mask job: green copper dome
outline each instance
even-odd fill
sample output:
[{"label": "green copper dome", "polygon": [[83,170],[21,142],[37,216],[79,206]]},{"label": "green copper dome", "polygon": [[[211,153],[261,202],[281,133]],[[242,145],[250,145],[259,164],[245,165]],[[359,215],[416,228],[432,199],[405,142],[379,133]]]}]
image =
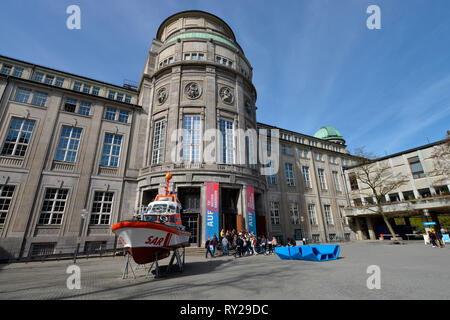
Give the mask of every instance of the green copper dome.
[{"label": "green copper dome", "polygon": [[318,130],[313,137],[325,140],[336,140],[345,141],[343,137],[334,127],[330,126],[324,126]]}]

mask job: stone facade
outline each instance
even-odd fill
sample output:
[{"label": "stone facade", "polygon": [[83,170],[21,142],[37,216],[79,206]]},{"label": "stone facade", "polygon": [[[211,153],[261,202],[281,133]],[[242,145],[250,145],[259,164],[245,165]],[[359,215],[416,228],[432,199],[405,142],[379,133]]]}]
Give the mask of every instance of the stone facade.
[{"label": "stone facade", "polygon": [[[52,253],[70,253],[79,242],[81,250],[111,248],[118,244],[110,227],[118,221],[131,218],[138,208],[147,205],[162,188],[167,170],[173,174],[171,189],[178,194],[184,209],[181,220],[192,232],[191,244],[200,246],[205,241],[206,183],[219,183],[219,228],[248,229],[247,187],[254,187],[256,227],[259,233],[276,236],[283,241],[295,237],[326,241],[351,238],[351,231],[340,215],[340,209],[349,202],[342,178],[342,167],[350,165],[354,159],[345,149],[345,145],[273,127],[256,121],[257,92],[252,83],[252,68],[230,27],[218,17],[201,11],[188,11],[173,15],[162,23],[150,48],[139,84],[136,88],[128,86],[121,87],[18,60],[0,56],[0,258],[15,258]],[[275,182],[260,173],[261,166],[250,162],[249,150],[258,142],[239,138],[234,132],[260,129],[279,130],[281,151],[279,155],[280,170],[276,173]],[[209,139],[216,144],[216,148],[208,149],[208,141],[201,138],[212,129],[219,133]],[[310,179],[306,185],[302,167],[309,167]],[[315,204],[315,219],[308,215],[309,204]],[[286,178],[286,163],[291,164],[292,177]],[[206,160],[215,155],[215,162]],[[334,182],[337,176],[339,188]],[[286,153],[287,147],[294,151]]]}]

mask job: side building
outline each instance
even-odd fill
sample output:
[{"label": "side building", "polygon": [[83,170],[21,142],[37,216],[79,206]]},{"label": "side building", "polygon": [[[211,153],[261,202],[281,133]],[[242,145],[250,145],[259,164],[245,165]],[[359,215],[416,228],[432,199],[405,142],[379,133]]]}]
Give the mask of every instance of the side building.
[{"label": "side building", "polygon": [[[120,87],[18,60],[0,56],[0,229],[1,255],[12,258],[34,255],[72,251],[79,237],[83,237],[83,248],[97,248],[115,245],[115,239],[110,230],[110,221],[117,221],[124,206],[124,182],[127,178],[126,167],[130,157],[128,152],[134,118],[141,108],[137,105],[137,90]],[[80,223],[85,223],[84,233],[80,235]],[[83,213],[87,221],[81,221]]]},{"label": "side building", "polygon": [[[440,224],[445,222],[445,227],[449,229],[450,201],[450,138],[376,159],[368,163],[350,167],[345,170],[346,182],[348,187],[351,204],[345,211],[345,216],[354,222],[355,230],[359,240],[372,240],[379,239],[382,233],[384,238],[392,237],[377,207],[377,200],[370,186],[382,186],[384,190],[378,187],[375,189],[381,196],[380,200],[381,208],[398,236],[408,239],[416,234],[421,235],[426,229],[425,224],[435,223],[434,229],[439,230],[444,226]],[[365,172],[369,172],[369,181]],[[395,180],[402,182],[395,185]]]}]

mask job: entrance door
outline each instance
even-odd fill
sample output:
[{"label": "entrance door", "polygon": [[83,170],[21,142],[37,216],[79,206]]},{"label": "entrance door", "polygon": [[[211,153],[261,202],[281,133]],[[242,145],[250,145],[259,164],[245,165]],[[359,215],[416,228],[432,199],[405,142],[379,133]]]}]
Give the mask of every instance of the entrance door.
[{"label": "entrance door", "polygon": [[187,231],[191,233],[191,235],[189,241],[192,244],[197,244],[198,242],[198,236],[199,232],[198,228],[199,224],[200,216],[199,214],[184,214],[180,217],[182,218],[182,223],[187,229]]},{"label": "entrance door", "polygon": [[179,199],[182,206],[182,211],[181,215],[182,223],[188,230],[191,234],[190,241],[191,244],[196,244],[200,245],[199,233],[200,219],[200,188],[195,188],[189,187],[185,188],[181,187],[177,191],[177,195]]}]

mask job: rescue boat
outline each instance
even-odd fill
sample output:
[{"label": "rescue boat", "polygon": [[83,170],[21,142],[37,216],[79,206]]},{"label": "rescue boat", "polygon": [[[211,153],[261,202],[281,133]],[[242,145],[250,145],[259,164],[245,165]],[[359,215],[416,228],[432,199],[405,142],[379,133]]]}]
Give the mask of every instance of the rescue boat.
[{"label": "rescue boat", "polygon": [[139,264],[144,264],[163,259],[169,256],[171,252],[189,245],[189,238],[191,235],[182,224],[180,213],[181,213],[181,205],[175,194],[169,194],[168,189],[170,180],[172,176],[169,172],[166,176],[166,183],[165,194],[158,194],[153,202],[150,203],[147,208],[130,220],[119,222],[112,226],[112,231],[116,234],[126,250],[129,252],[135,262]]}]

